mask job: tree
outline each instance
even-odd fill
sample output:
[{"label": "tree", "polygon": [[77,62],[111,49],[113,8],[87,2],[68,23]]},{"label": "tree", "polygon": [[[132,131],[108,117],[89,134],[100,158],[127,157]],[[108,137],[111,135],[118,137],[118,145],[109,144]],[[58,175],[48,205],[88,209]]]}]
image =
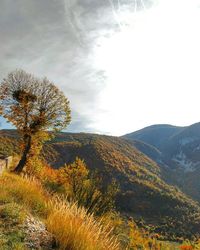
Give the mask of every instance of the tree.
[{"label": "tree", "polygon": [[20,173],[26,164],[28,154],[29,154],[34,137],[37,137],[37,134],[47,130],[59,131],[66,127],[71,120],[69,102],[62,91],[61,91],[51,82],[46,78],[40,79],[22,70],[17,70],[8,74],[7,78],[2,81],[0,85],[0,114],[16,127],[23,140],[24,146],[21,159],[14,171]]},{"label": "tree", "polygon": [[107,187],[108,188],[103,188],[102,181],[98,173],[94,173],[90,174],[90,172],[87,167],[84,161],[77,157],[74,162],[70,164],[66,164],[58,170],[59,172],[59,178],[61,185],[64,185],[68,191],[68,197],[76,202],[80,206],[84,206],[89,213],[93,213],[96,215],[101,215],[105,213],[114,209],[116,196],[119,190],[119,188],[115,180],[112,181]]}]

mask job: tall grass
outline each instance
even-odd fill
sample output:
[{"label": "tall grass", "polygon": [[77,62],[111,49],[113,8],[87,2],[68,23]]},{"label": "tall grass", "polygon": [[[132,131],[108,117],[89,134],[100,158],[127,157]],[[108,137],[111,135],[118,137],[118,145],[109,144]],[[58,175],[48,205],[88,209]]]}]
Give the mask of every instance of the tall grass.
[{"label": "tall grass", "polygon": [[66,203],[60,200],[55,200],[49,205],[53,207],[50,213],[47,220],[47,227],[55,236],[59,244],[60,249],[67,249],[71,250],[74,249],[81,250],[88,249],[86,250],[115,249],[120,249],[115,238],[111,236],[111,231],[108,226],[102,226],[101,222],[97,222],[92,215],[88,215],[84,208],[79,208],[74,204],[70,203]]},{"label": "tall grass", "polygon": [[86,210],[83,208],[78,208],[76,204],[66,202],[62,200],[52,196],[45,191],[40,183],[33,179],[24,178],[6,173],[0,177],[1,192],[0,190],[0,203],[15,202],[23,206],[23,208],[43,220],[47,227],[48,231],[52,233],[59,249],[76,250],[116,250],[120,249],[117,239],[112,235],[112,230],[109,230],[109,226],[103,226],[101,222],[97,222],[93,216],[94,215],[88,215]]},{"label": "tall grass", "polygon": [[21,204],[28,210],[32,213],[35,214],[40,215],[38,216],[43,215],[43,216],[48,212],[47,209],[46,203],[47,203],[49,198],[50,198],[46,191],[43,189],[39,182],[33,179],[29,179],[25,177],[23,178],[16,175],[5,173],[0,178],[0,184],[2,188],[1,192],[0,193],[0,202],[2,202],[5,196],[6,196],[8,200]]}]

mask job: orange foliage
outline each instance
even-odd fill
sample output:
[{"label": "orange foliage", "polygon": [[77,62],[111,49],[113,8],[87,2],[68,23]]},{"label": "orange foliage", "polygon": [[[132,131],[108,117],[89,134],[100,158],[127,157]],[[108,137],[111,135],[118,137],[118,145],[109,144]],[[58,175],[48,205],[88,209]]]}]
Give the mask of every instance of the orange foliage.
[{"label": "orange foliage", "polygon": [[182,245],[181,247],[180,245],[180,250],[193,250],[194,249],[193,246],[187,245]]},{"label": "orange foliage", "polygon": [[58,182],[59,178],[58,177],[58,170],[56,170],[52,168],[47,165],[43,166],[43,167],[40,172],[40,179],[43,181],[45,181]]}]

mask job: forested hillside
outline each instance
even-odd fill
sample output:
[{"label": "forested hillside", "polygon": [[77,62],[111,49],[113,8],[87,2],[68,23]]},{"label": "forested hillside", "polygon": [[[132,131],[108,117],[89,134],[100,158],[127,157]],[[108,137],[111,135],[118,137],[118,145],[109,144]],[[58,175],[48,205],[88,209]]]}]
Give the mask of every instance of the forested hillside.
[{"label": "forested hillside", "polygon": [[184,192],[195,199],[200,202],[200,186],[199,182],[200,172],[200,123],[196,123],[186,127],[177,127],[169,125],[157,125],[151,126],[129,134],[122,136],[138,149],[149,157],[159,165],[162,171],[162,175],[165,180],[169,183],[178,186]]},{"label": "forested hillside", "polygon": [[[50,142],[46,143],[43,149],[42,156],[50,166],[56,169],[73,162],[77,156],[85,161],[90,170],[94,171],[98,171],[98,175],[102,178],[105,186],[113,180],[111,179],[116,179],[120,189],[117,198],[117,210],[121,212],[125,217],[133,216],[140,224],[142,220],[145,225],[151,225],[155,231],[170,239],[184,236],[191,237],[198,234],[200,229],[200,209],[198,204],[175,187],[169,185],[161,179],[162,171],[159,165],[139,151],[125,140],[120,138],[107,136],[79,133],[81,134],[60,133]],[[5,131],[4,133],[7,139],[10,150],[14,149],[15,141],[18,138],[14,131]]]}]

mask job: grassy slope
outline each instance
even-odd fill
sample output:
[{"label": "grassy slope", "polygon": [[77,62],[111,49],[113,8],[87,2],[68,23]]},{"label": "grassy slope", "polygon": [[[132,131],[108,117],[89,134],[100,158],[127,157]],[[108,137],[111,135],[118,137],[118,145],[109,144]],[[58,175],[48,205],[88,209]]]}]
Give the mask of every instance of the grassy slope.
[{"label": "grassy slope", "polygon": [[[93,216],[86,214],[86,211],[82,208],[78,208],[75,204],[65,203],[57,198],[52,197],[38,182],[33,179],[29,179],[10,174],[5,174],[0,177],[0,183],[5,188],[0,190],[0,250],[10,250],[47,249],[54,249],[87,250],[97,250],[115,249],[124,250],[125,248],[118,243],[117,240],[110,231],[110,227],[107,227],[103,224],[95,220]],[[43,222],[56,241],[56,245],[53,244],[47,248],[34,248],[27,246],[27,236],[24,230],[24,221],[30,216]],[[152,249],[165,250],[179,250],[179,244],[170,242],[161,242],[147,238],[135,227],[132,232],[131,242],[127,250],[138,249],[143,249],[148,250]],[[28,237],[33,243],[39,239]],[[190,248],[194,250],[199,248]]]},{"label": "grassy slope", "polygon": [[37,181],[19,177],[19,176],[9,174],[5,174],[0,177],[0,184],[3,188],[0,192],[0,249],[4,250],[9,249],[28,249],[24,244],[24,240],[25,236],[23,230],[22,231],[24,221],[27,215],[30,215],[38,218],[45,223],[48,230],[55,237],[56,245],[57,245],[56,249],[85,250],[102,250],[106,249],[117,250],[119,247],[116,239],[110,236],[112,233],[106,227],[102,227],[101,223],[96,221],[92,215],[88,215],[84,208],[79,208],[74,204],[66,203],[63,201],[49,195]]}]

